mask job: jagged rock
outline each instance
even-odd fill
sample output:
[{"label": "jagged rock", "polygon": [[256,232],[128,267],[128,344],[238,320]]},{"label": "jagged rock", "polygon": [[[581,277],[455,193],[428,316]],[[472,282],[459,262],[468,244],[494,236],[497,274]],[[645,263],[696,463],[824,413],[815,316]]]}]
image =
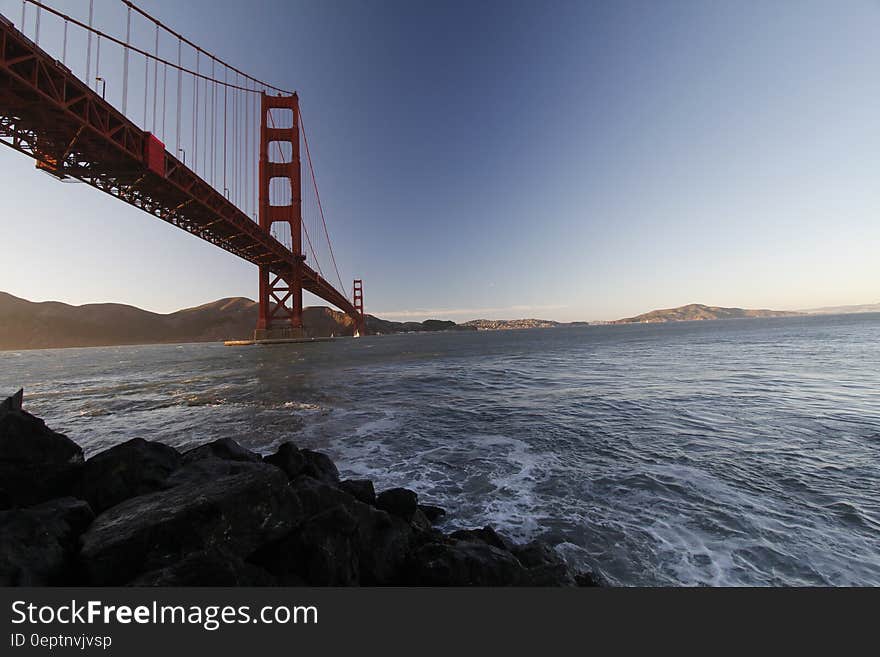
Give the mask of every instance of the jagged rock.
[{"label": "jagged rock", "polygon": [[348,507],[357,501],[353,496],[337,487],[307,475],[302,475],[290,482],[290,488],[296,496],[303,510],[303,515],[307,518],[340,504]]},{"label": "jagged rock", "polygon": [[292,480],[305,472],[307,465],[306,456],[291,442],[285,442],[280,445],[274,454],[264,457],[264,461],[273,465],[279,468],[287,474],[288,478]]},{"label": "jagged rock", "polygon": [[[361,585],[382,585],[403,583],[405,567],[413,536],[413,531],[409,524],[403,520],[362,502],[343,490],[332,486],[308,476],[302,476],[291,482],[291,487],[297,497],[306,517],[311,518],[342,505],[354,520],[356,529],[352,538]],[[285,544],[264,552],[255,562],[265,567],[283,580],[286,575],[293,573],[313,583],[307,571],[303,570],[302,553],[291,549],[297,543],[295,538],[285,539]],[[319,528],[332,535],[333,531],[324,525],[313,525],[311,531],[316,532]],[[317,543],[317,536],[310,538],[312,545]],[[340,515],[337,509],[334,514]]]},{"label": "jagged rock", "polygon": [[262,568],[244,561],[237,555],[221,548],[213,548],[189,554],[179,562],[166,567],[148,572],[129,582],[130,586],[273,586],[278,583],[274,577]]},{"label": "jagged rock", "polygon": [[[131,499],[113,507],[100,515],[84,535],[80,556],[83,571],[92,585],[114,585],[128,582],[140,574],[177,563],[192,553],[219,545],[244,558],[266,543],[290,532],[302,519],[302,510],[283,473],[275,467],[260,463],[234,462],[237,470],[227,475],[228,463],[218,459],[208,459],[194,465],[182,468],[169,478],[172,488]],[[212,477],[210,467],[214,463],[219,473]]]},{"label": "jagged rock", "polygon": [[513,553],[525,567],[529,568],[554,563],[565,563],[555,550],[545,543],[536,540],[525,544],[519,545],[514,545],[512,549]]},{"label": "jagged rock", "polygon": [[575,586],[576,582],[563,559],[555,550],[545,543],[538,541],[532,541],[526,544],[512,546],[512,552],[527,570],[522,584],[529,586]]},{"label": "jagged rock", "polygon": [[340,586],[359,584],[359,563],[356,533],[358,528],[358,523],[354,516],[344,506],[340,504],[309,518],[294,535],[294,554],[300,555],[305,570],[300,572],[311,585],[324,586]]},{"label": "jagged rock", "polygon": [[525,575],[525,569],[511,553],[480,541],[429,542],[416,550],[411,560],[410,573],[411,583],[418,585],[441,586],[510,586],[522,583]]},{"label": "jagged rock", "polygon": [[338,469],[332,460],[325,454],[306,449],[300,450],[306,461],[305,474],[333,486],[338,486],[340,481]]},{"label": "jagged rock", "polygon": [[259,455],[243,447],[234,440],[230,438],[222,438],[200,446],[183,453],[183,459],[184,463],[189,463],[207,458],[214,458],[231,461],[260,463],[262,459]]},{"label": "jagged rock", "polygon": [[82,449],[67,437],[48,428],[43,420],[22,410],[22,390],[0,403],[0,508],[27,507],[54,498],[70,494],[83,462]]},{"label": "jagged rock", "polygon": [[265,465],[260,457],[242,447],[235,441],[227,438],[209,443],[184,453],[182,457],[183,466],[171,473],[166,481],[166,488],[181,485],[195,485],[205,482],[209,482],[219,477],[228,476],[251,471],[254,464]]},{"label": "jagged rock", "polygon": [[453,532],[449,535],[455,539],[465,541],[479,541],[487,544],[502,550],[510,551],[513,545],[511,542],[499,534],[489,525],[479,529],[459,530]]},{"label": "jagged rock", "polygon": [[574,578],[575,582],[578,587],[602,587],[607,586],[606,580],[605,582],[599,574],[591,571],[587,571],[574,574]]},{"label": "jagged rock", "polygon": [[77,539],[93,520],[94,515],[87,502],[68,497],[50,501],[29,508],[0,511],[0,586],[43,586],[53,584],[69,584],[73,578],[72,559],[77,546]]},{"label": "jagged rock", "polygon": [[427,504],[419,504],[418,507],[432,524],[436,524],[443,517],[447,514],[446,510],[438,506]]},{"label": "jagged rock", "polygon": [[376,495],[373,482],[366,479],[353,480],[352,479],[340,481],[340,488],[365,504],[376,505]]},{"label": "jagged rock", "polygon": [[410,520],[410,524],[416,532],[426,533],[435,531],[431,522],[420,508],[417,508]]},{"label": "jagged rock", "polygon": [[414,532],[408,523],[399,518],[368,505],[357,503],[352,511],[358,522],[357,543],[361,581],[361,585],[398,585],[406,583],[406,567],[408,557],[414,543]]},{"label": "jagged rock", "polygon": [[22,411],[23,403],[23,389],[19,389],[15,394],[5,399],[0,405],[0,419],[10,411]]},{"label": "jagged rock", "polygon": [[83,468],[79,488],[79,495],[88,501],[95,512],[99,514],[105,510],[130,498],[159,490],[167,486],[167,477],[181,466],[181,456],[176,450],[161,443],[135,438],[93,456],[87,460]]},{"label": "jagged rock", "polygon": [[416,493],[408,489],[402,488],[393,488],[381,492],[377,495],[376,502],[377,507],[401,518],[407,521],[411,520],[418,507],[418,497]]},{"label": "jagged rock", "polygon": [[94,456],[83,467],[80,447],[21,409],[21,392],[0,404],[0,491],[12,505],[76,488],[102,511],[96,520],[88,503],[68,497],[25,508],[0,511],[0,585],[30,584],[153,585],[467,585],[492,586],[603,585],[600,576],[586,572],[573,577],[557,553],[540,542],[515,546],[489,527],[443,534],[431,525],[446,512],[432,505],[419,505],[416,493],[399,487],[377,494],[368,480],[339,481],[337,468],[327,456],[286,443],[265,460],[229,439],[215,441],[181,454],[161,444],[135,439]]}]

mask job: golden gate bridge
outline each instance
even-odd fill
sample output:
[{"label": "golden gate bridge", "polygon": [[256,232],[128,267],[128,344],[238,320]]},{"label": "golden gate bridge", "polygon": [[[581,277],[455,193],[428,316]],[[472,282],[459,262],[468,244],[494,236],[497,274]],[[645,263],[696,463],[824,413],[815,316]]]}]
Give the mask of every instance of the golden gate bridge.
[{"label": "golden gate bridge", "polygon": [[[319,194],[298,95],[253,77],[210,53],[128,0],[90,0],[75,4],[81,15],[51,6],[48,1],[22,0],[17,24],[8,14],[0,13],[0,142],[35,159],[38,168],[61,180],[79,180],[259,266],[259,310],[255,340],[302,338],[303,289],[332,304],[352,318],[356,334],[365,332],[362,280],[354,280],[351,297],[345,295]],[[333,284],[325,278],[325,270],[336,276]]]}]

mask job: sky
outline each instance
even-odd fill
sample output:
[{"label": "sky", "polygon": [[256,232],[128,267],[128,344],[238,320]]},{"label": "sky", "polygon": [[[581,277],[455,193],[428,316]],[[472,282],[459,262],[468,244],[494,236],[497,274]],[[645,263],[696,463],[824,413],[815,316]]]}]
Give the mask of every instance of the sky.
[{"label": "sky", "polygon": [[[880,302],[880,4],[877,0],[762,2],[484,2],[229,0],[140,0],[140,6],[229,63],[300,95],[324,211],[344,282],[364,278],[366,311],[389,319],[538,317],[565,321],[611,319],[694,302],[712,305],[790,309]],[[85,185],[58,182],[10,148],[0,150],[0,289],[28,299],[81,303],[114,301],[164,313],[230,296],[257,297],[256,267]],[[43,21],[43,47],[59,49],[58,28]],[[0,0],[0,12],[20,22],[21,1]],[[86,0],[49,0],[49,5],[82,11]],[[83,57],[83,46],[71,41],[69,57]],[[118,14],[119,0],[95,0]]]}]

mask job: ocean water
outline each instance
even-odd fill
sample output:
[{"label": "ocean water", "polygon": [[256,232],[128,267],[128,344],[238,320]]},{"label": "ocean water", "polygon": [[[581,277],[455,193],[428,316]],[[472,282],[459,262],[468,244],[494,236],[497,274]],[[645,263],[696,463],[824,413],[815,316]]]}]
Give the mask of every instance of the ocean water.
[{"label": "ocean water", "polygon": [[0,394],[26,388],[26,407],[80,443],[88,454],[137,436],[185,448],[226,435],[263,454],[285,440],[330,453],[347,477],[370,477],[381,488],[402,485],[451,510],[444,529],[490,524],[518,540],[540,537],[551,542],[573,564],[597,569],[612,583],[622,585],[880,585],[880,314],[467,333],[420,334],[343,339],[330,343],[232,348],[211,344],[0,352]]}]

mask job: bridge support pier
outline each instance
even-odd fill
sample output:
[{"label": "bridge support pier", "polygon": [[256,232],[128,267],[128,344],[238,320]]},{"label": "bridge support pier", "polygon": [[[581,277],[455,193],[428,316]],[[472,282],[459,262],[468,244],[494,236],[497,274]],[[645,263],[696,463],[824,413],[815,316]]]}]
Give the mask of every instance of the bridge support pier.
[{"label": "bridge support pier", "polygon": [[[261,97],[261,130],[259,172],[259,221],[261,229],[270,234],[275,224],[286,225],[289,229],[292,250],[295,262],[290,271],[280,274],[264,266],[260,266],[259,315],[254,340],[267,340],[301,338],[305,336],[302,321],[303,295],[301,264],[306,260],[302,250],[302,210],[298,96],[294,94],[290,96],[271,96],[263,93]],[[279,110],[276,117],[272,110]]]}]

